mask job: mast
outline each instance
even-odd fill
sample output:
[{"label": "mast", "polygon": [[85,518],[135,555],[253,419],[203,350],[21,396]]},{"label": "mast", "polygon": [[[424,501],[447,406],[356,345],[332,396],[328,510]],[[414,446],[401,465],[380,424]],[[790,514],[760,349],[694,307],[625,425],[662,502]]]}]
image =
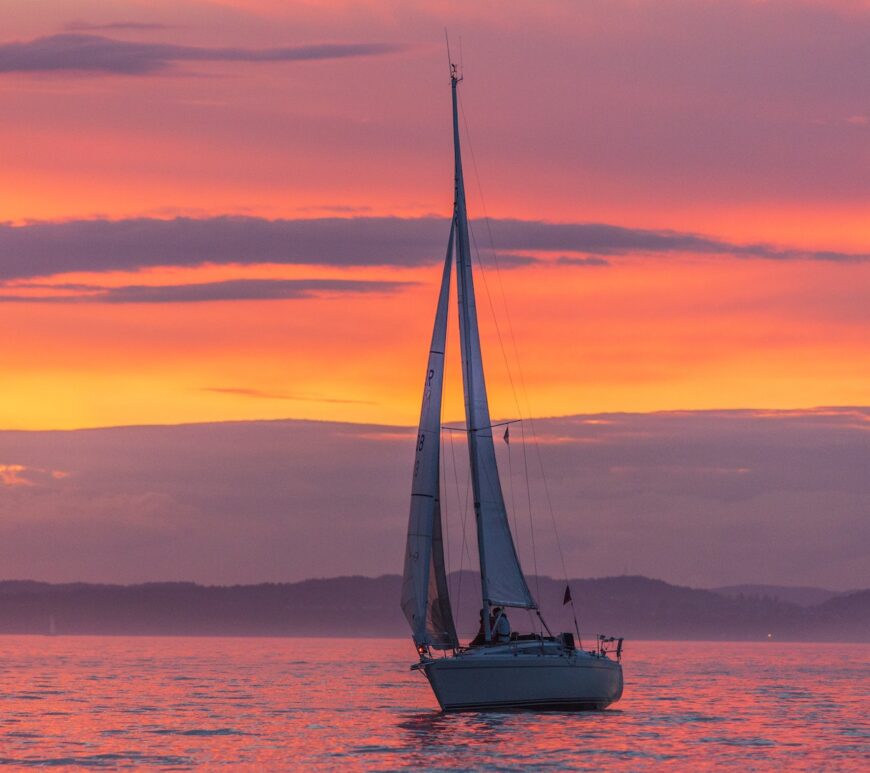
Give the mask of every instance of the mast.
[{"label": "mast", "polygon": [[494,605],[528,608],[537,608],[523,575],[510,531],[496,461],[484,374],[474,291],[459,130],[457,87],[462,78],[451,63],[451,81],[455,177],[454,222],[462,368],[470,465],[478,541],[485,639],[489,641],[492,635],[489,624],[489,609]]}]

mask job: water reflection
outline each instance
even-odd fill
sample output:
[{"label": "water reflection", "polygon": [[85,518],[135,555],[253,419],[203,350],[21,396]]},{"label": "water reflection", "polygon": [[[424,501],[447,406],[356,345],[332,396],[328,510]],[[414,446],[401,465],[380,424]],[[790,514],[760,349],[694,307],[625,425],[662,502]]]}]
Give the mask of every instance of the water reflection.
[{"label": "water reflection", "polygon": [[91,768],[151,766],[190,769],[229,765],[263,769],[394,771],[493,769],[504,770],[640,770],[660,767],[811,770],[860,767],[869,740],[863,690],[870,648],[865,645],[781,645],[776,649],[745,644],[634,644],[625,663],[626,689],[622,702],[604,712],[494,712],[441,714],[424,677],[407,670],[413,653],[405,641],[0,637],[0,764]]}]

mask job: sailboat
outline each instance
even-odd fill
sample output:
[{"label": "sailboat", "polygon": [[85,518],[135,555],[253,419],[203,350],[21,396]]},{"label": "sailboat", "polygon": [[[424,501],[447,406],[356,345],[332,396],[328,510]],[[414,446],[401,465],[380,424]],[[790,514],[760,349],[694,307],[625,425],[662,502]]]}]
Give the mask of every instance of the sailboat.
[{"label": "sailboat", "polygon": [[[622,697],[621,640],[599,638],[595,651],[579,649],[571,633],[552,635],[544,622],[522,570],[509,525],[495,453],[478,326],[459,133],[457,89],[462,78],[451,63],[452,116],[455,174],[454,206],[426,370],[414,461],[401,604],[409,624],[420,661],[411,666],[426,676],[443,711],[522,709],[602,709]],[[467,647],[460,644],[453,617],[446,574],[440,500],[440,453],[441,413],[450,286],[454,262],[456,271],[465,413],[482,594],[481,631]],[[545,630],[522,635],[505,632],[492,613],[508,607],[536,611]],[[601,641],[619,641],[615,657]]]}]

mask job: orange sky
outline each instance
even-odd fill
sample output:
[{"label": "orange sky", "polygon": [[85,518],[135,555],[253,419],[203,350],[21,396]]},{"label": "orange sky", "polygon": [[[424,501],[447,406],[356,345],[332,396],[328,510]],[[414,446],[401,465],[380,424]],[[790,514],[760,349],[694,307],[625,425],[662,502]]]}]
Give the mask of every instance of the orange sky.
[{"label": "orange sky", "polygon": [[[870,12],[862,3],[732,3],[727,10],[674,1],[657,8],[592,3],[581,15],[571,2],[467,10],[460,4],[349,3],[342,12],[317,4],[61,2],[13,3],[4,12],[2,44],[29,44],[12,64],[0,54],[0,213],[6,223],[241,215],[286,218],[448,215],[452,170],[442,26],[462,34],[466,76],[462,98],[473,145],[465,144],[471,215],[518,219],[659,229],[813,255],[784,259],[675,251],[609,254],[606,267],[558,264],[559,252],[536,252],[539,262],[486,274],[516,380],[520,367],[533,414],[737,407],[782,408],[870,402],[870,333],[866,306],[870,261],[821,258],[823,252],[869,254],[870,138],[866,85],[852,70],[847,51],[870,30]],[[359,279],[410,283],[385,291],[322,293],[307,298],[184,303],[0,303],[1,427],[27,429],[287,417],[412,424],[440,271],[435,254],[424,266],[249,263],[44,274],[39,283],[111,286],[204,283],[238,279]],[[32,43],[58,32],[175,49],[136,49],[143,71],[88,70],[62,42]],[[394,45],[387,53],[306,61],[240,61],[222,52],[325,44]],[[478,288],[494,414],[517,413],[481,279]],[[0,295],[35,294],[13,277]],[[462,403],[453,388],[445,412],[457,417]],[[515,331],[519,365],[506,334]],[[830,34],[811,37],[820,22]],[[0,252],[0,267],[17,256]]]}]

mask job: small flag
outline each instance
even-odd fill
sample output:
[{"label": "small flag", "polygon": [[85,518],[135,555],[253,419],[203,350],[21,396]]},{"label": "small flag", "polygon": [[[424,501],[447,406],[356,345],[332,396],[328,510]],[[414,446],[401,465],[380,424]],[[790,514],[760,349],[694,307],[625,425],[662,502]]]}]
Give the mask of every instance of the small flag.
[{"label": "small flag", "polygon": [[510,444],[509,426],[507,426],[504,433],[503,438],[505,443],[508,445]]},{"label": "small flag", "polygon": [[572,602],[571,590],[569,585],[566,585],[563,601],[563,605],[567,604]]}]

